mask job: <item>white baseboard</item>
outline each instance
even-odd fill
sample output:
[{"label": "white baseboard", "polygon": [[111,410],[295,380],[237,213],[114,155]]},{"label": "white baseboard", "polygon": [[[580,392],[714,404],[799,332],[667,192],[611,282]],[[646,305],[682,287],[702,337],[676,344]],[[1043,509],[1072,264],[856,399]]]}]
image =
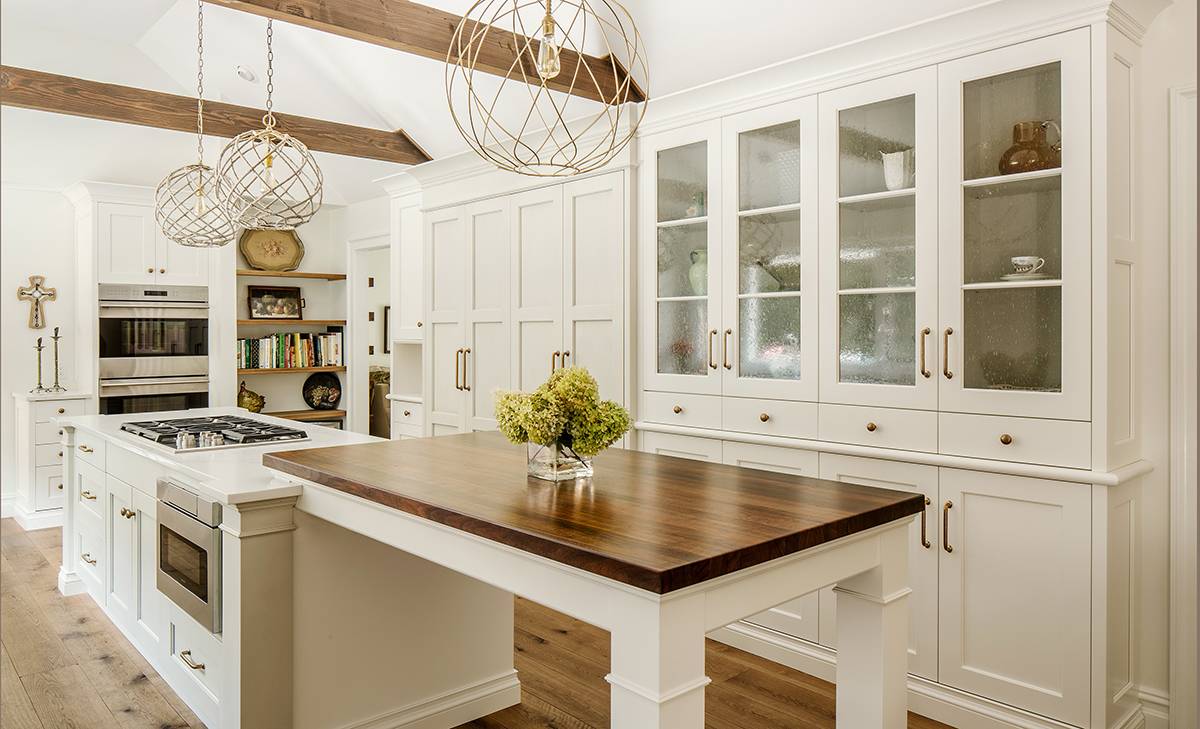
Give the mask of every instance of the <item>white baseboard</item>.
[{"label": "white baseboard", "polygon": [[1146,723],[1141,704],[1135,703],[1124,717],[1119,721],[1113,725],[1112,729],[1145,729]]},{"label": "white baseboard", "polygon": [[520,703],[521,697],[519,680],[514,670],[496,677],[345,728],[354,729],[448,729]]},{"label": "white baseboard", "polygon": [[62,526],[63,515],[62,508],[43,511],[28,511],[23,501],[15,501],[13,505],[13,517],[17,524],[25,531],[31,531]]},{"label": "white baseboard", "polygon": [[1139,698],[1145,718],[1145,729],[1168,729],[1169,723],[1169,696],[1167,692],[1143,686],[1139,691]]},{"label": "white baseboard", "polygon": [[14,506],[18,495],[15,491],[6,493],[0,494],[0,518],[10,518],[14,516]]},{"label": "white baseboard", "polygon": [[87,593],[87,586],[77,574],[65,572],[64,568],[60,567],[58,574],[58,587],[60,592],[65,596],[69,596]]}]

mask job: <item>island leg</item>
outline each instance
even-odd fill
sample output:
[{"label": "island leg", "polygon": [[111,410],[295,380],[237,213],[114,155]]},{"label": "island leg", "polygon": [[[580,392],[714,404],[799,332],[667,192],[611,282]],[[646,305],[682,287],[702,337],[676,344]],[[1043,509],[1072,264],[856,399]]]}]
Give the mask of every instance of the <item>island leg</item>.
[{"label": "island leg", "polygon": [[702,729],[704,725],[704,687],[711,681],[705,676],[704,595],[699,593],[681,599],[667,600],[649,593],[644,597],[621,592],[613,596],[613,617],[611,635],[611,673],[605,678],[611,685],[611,726],[623,729]]},{"label": "island leg", "polygon": [[880,564],[875,568],[838,583],[834,590],[837,594],[837,626],[836,725],[838,729],[905,729],[907,725],[908,597],[908,543],[907,520],[879,536]]}]

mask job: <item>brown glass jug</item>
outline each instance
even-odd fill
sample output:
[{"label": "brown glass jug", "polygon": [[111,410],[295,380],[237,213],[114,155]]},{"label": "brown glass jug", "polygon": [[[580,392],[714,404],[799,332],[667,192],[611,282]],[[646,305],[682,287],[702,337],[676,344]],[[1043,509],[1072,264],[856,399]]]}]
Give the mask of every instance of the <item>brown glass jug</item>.
[{"label": "brown glass jug", "polygon": [[[999,165],[999,172],[1003,175],[1061,167],[1061,131],[1054,121],[1029,121],[1016,124],[1013,129],[1013,145],[1002,155]],[[1053,146],[1047,142],[1047,126],[1053,126],[1058,134],[1059,142]]]}]

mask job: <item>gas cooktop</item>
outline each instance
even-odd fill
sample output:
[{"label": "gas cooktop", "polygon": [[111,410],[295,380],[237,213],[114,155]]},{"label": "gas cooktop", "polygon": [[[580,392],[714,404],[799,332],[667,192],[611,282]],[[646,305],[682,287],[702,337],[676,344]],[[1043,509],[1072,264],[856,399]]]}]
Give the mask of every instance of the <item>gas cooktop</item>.
[{"label": "gas cooktop", "polygon": [[121,430],[155,442],[176,452],[187,450],[205,450],[280,442],[310,440],[305,431],[238,416],[227,415],[223,416],[185,418],[159,421],[142,421],[128,422],[121,425]]}]

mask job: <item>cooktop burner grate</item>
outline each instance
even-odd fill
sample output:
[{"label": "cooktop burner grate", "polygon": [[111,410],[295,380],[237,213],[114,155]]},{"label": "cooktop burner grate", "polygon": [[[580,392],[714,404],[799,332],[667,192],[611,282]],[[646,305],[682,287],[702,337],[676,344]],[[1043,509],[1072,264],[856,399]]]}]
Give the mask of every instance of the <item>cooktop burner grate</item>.
[{"label": "cooktop burner grate", "polygon": [[177,437],[180,433],[197,436],[203,433],[221,434],[224,444],[199,448],[191,447],[186,450],[192,450],[309,439],[307,433],[302,430],[238,416],[214,416],[185,418],[160,421],[135,421],[122,424],[121,430],[161,444],[175,450],[183,450],[176,447]]}]

